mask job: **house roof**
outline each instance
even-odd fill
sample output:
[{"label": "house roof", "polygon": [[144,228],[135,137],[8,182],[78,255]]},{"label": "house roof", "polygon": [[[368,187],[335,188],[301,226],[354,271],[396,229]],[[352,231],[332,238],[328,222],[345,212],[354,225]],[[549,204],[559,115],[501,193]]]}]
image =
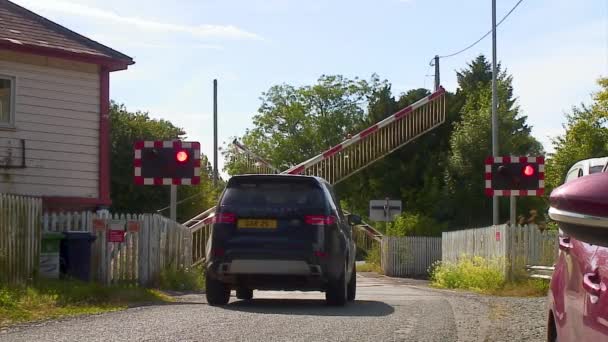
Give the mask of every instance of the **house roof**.
[{"label": "house roof", "polygon": [[133,59],[126,55],[68,29],[37,14],[7,0],[0,0],[0,48],[70,59],[108,66],[112,70],[126,69],[128,65],[134,64]]}]

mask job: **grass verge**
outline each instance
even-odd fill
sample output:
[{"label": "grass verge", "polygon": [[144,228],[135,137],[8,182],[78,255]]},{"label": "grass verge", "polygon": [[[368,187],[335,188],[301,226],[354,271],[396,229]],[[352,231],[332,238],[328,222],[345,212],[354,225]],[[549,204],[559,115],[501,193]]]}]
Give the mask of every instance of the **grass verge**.
[{"label": "grass verge", "polygon": [[74,280],[42,280],[30,285],[15,287],[0,285],[0,328],[8,326],[16,323],[56,318],[86,314],[94,314],[125,309],[130,306],[147,303],[160,303],[173,301],[170,297],[156,290],[127,286],[112,286],[108,287],[93,283],[86,283]]},{"label": "grass verge", "polygon": [[188,291],[199,291],[204,289],[205,283],[205,275],[203,266],[195,266],[195,267],[179,269],[174,267],[170,267],[162,271],[160,275],[160,288],[165,290]]},{"label": "grass verge", "polygon": [[540,279],[531,279],[523,278],[510,282],[507,281],[502,271],[503,263],[500,259],[492,259],[490,260],[479,257],[463,257],[456,263],[438,263],[432,267],[430,271],[431,279],[431,285],[438,288],[459,289],[467,290],[489,295],[502,296],[524,297],[545,296],[549,288],[549,281]]},{"label": "grass verge", "polygon": [[368,251],[365,260],[365,264],[359,264],[356,266],[357,272],[375,272],[380,274],[384,273],[381,267],[381,254],[379,245],[375,247]]},{"label": "grass verge", "polygon": [[356,267],[357,272],[369,272],[382,273],[382,270],[380,266],[376,264],[372,264],[365,262],[367,263],[361,264],[357,264]]}]

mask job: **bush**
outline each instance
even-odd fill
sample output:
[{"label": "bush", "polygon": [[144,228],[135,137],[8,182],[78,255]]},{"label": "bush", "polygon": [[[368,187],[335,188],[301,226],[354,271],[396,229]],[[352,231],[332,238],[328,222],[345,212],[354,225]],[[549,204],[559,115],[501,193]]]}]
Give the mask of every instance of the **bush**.
[{"label": "bush", "polygon": [[160,275],[160,285],[161,289],[183,291],[195,291],[204,289],[205,280],[204,276],[204,267],[200,266],[196,266],[198,267],[184,268],[179,269],[175,267],[169,267],[163,270]]},{"label": "bush", "polygon": [[440,236],[442,231],[446,230],[448,224],[436,222],[433,218],[419,214],[405,213],[398,217],[394,222],[390,224],[386,230],[386,235],[399,237],[406,236]]},{"label": "bush", "polygon": [[463,257],[456,263],[438,263],[433,266],[430,271],[432,285],[440,288],[461,289],[471,290],[481,292],[487,292],[496,291],[505,285],[505,277],[503,271],[503,263],[498,259],[489,260],[479,257]]},{"label": "bush", "polygon": [[382,273],[381,262],[380,246],[376,245],[371,249],[369,250],[365,259],[365,264],[357,266],[357,270],[361,272],[371,272]]}]

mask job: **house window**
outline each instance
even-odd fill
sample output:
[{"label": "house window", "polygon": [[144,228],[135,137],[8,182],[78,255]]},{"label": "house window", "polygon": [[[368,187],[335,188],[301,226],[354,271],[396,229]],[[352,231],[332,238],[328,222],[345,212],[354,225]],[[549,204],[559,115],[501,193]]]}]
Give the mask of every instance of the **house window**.
[{"label": "house window", "polygon": [[14,114],[15,86],[14,78],[9,77],[5,76],[0,76],[0,126],[9,127],[13,127],[15,122]]}]

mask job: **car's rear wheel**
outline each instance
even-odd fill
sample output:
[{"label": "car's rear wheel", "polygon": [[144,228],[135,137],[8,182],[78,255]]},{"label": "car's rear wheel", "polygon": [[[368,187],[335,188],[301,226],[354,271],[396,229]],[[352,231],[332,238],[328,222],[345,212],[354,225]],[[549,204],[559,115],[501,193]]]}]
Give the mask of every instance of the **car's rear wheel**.
[{"label": "car's rear wheel", "polygon": [[356,265],[353,265],[353,267],[348,285],[347,292],[347,300],[350,301],[354,301],[356,296]]},{"label": "car's rear wheel", "polygon": [[347,303],[348,287],[348,283],[346,279],[346,269],[344,269],[341,275],[337,281],[330,281],[327,288],[326,293],[326,300],[327,304],[334,306],[343,306]]},{"label": "car's rear wheel", "polygon": [[238,288],[236,291],[236,295],[237,299],[244,300],[251,300],[253,297],[253,289],[243,288]]},{"label": "car's rear wheel", "polygon": [[220,281],[213,278],[207,275],[205,282],[206,282],[206,298],[209,305],[214,306],[220,306],[225,305],[229,302],[230,296],[230,288],[225,284]]}]

